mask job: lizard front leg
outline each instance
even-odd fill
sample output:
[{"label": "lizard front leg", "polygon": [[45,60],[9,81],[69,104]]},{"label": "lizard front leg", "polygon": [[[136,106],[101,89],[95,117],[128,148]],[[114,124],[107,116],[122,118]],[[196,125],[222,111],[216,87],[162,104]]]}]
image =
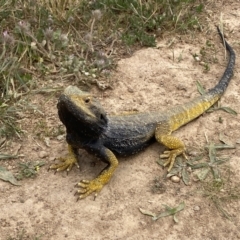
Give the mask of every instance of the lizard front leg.
[{"label": "lizard front leg", "polygon": [[77,149],[73,147],[70,145],[68,145],[68,155],[66,157],[62,157],[58,159],[59,161],[60,159],[61,163],[54,164],[49,167],[49,169],[55,169],[57,171],[61,171],[66,170],[68,172],[72,169],[73,165],[76,165],[79,169],[79,166],[77,162]]},{"label": "lizard front leg", "polygon": [[82,199],[88,196],[92,193],[95,192],[95,197],[96,197],[103,187],[103,186],[107,184],[111,178],[118,165],[118,161],[113,152],[108,149],[104,147],[103,146],[99,153],[98,151],[99,156],[109,163],[109,164],[99,175],[99,176],[92,180],[91,181],[87,180],[82,180],[76,185],[80,187],[80,189],[75,192],[79,194],[79,195],[78,199]]},{"label": "lizard front leg", "polygon": [[169,165],[168,170],[168,172],[170,172],[174,164],[176,157],[182,154],[184,156],[186,160],[187,158],[185,151],[185,146],[183,142],[179,139],[176,137],[171,135],[171,131],[170,127],[168,123],[159,123],[156,128],[155,133],[155,137],[158,142],[162,144],[166,147],[170,149],[171,150],[164,151],[164,153],[160,155],[160,158],[167,158],[166,162],[164,163],[164,167],[165,166]]}]

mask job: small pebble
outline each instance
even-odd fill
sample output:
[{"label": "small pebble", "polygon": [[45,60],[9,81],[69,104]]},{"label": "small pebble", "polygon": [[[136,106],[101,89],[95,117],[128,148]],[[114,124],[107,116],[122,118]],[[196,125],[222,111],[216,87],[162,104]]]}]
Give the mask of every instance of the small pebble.
[{"label": "small pebble", "polygon": [[200,209],[200,207],[198,206],[194,206],[193,210],[195,211],[199,211]]},{"label": "small pebble", "polygon": [[44,138],[44,143],[45,141],[46,146],[50,147],[50,139],[51,138],[48,137]]},{"label": "small pebble", "polygon": [[13,168],[14,167],[10,165],[6,168],[9,170],[12,170]]},{"label": "small pebble", "polygon": [[199,152],[192,150],[194,151],[188,151],[188,155],[195,157],[199,155]]},{"label": "small pebble", "polygon": [[187,90],[186,86],[182,84],[178,84],[177,87],[178,90],[182,90],[187,91]]},{"label": "small pebble", "polygon": [[179,183],[180,182],[180,178],[177,176],[172,176],[171,179],[171,181],[175,183]]},{"label": "small pebble", "polygon": [[200,60],[201,59],[197,56],[196,55],[195,60],[199,62]]},{"label": "small pebble", "polygon": [[52,162],[57,158],[54,157],[49,157],[49,161]]},{"label": "small pebble", "polygon": [[58,141],[62,141],[65,137],[65,135],[58,135],[57,138]]},{"label": "small pebble", "polygon": [[45,151],[40,151],[39,153],[39,157],[42,158],[44,158],[48,156],[48,153]]},{"label": "small pebble", "polygon": [[133,93],[135,91],[130,87],[128,87],[128,92]]}]

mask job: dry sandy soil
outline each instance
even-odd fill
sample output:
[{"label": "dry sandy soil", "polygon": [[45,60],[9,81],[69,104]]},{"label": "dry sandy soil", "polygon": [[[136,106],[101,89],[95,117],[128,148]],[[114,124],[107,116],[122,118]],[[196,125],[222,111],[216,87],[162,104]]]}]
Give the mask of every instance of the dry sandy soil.
[{"label": "dry sandy soil", "polygon": [[[35,95],[32,99],[33,103],[38,105],[44,116],[37,114],[18,120],[25,127],[26,133],[20,140],[8,142],[4,152],[21,154],[25,156],[16,160],[9,160],[1,163],[9,170],[16,171],[18,162],[44,160],[46,165],[41,167],[36,178],[21,180],[21,186],[14,186],[6,182],[0,181],[0,189],[1,193],[0,202],[0,239],[5,240],[11,237],[20,236],[22,231],[26,233],[24,239],[33,239],[37,236],[41,239],[68,239],[72,240],[91,239],[240,239],[240,218],[239,214],[240,204],[239,200],[230,200],[223,202],[223,206],[230,216],[229,220],[218,210],[211,199],[203,196],[204,184],[194,181],[194,173],[191,174],[191,184],[187,187],[183,182],[175,183],[165,177],[167,171],[156,163],[163,148],[156,143],[137,155],[125,158],[120,158],[120,164],[109,184],[105,186],[94,202],[92,195],[83,200],[76,202],[74,185],[82,179],[93,179],[105,165],[84,151],[80,162],[81,170],[74,168],[67,176],[65,172],[55,174],[47,169],[54,159],[67,153],[66,143],[63,137],[49,138],[49,146],[32,132],[32,128],[38,129],[40,119],[46,122],[47,127],[57,127],[61,124],[58,118],[56,108],[57,98],[52,99],[44,95]],[[170,35],[158,40],[158,48],[142,49],[134,53],[132,57],[118,61],[117,71],[112,76],[115,82],[114,90],[108,90],[103,93],[96,89],[92,90],[99,98],[106,110],[110,113],[136,110],[141,111],[162,110],[167,109],[171,106],[188,101],[199,94],[196,87],[196,81],[200,81],[207,90],[215,85],[222,75],[227,63],[222,45],[214,25],[219,23],[219,17],[222,12],[227,39],[234,49],[237,57],[234,76],[225,94],[220,101],[222,106],[227,106],[239,112],[240,93],[239,74],[240,38],[240,1],[218,1],[208,14],[210,30],[208,36],[203,33],[198,36],[188,36],[182,37]],[[239,142],[240,136],[240,114],[236,116],[222,111],[215,111],[202,116],[173,133],[182,139],[193,154],[204,147],[207,140],[219,143],[219,134],[222,134],[234,143]],[[230,160],[221,167],[222,176],[226,184],[233,188],[239,185],[240,179],[240,144],[236,144],[236,148],[222,151],[221,156],[229,156]],[[175,223],[172,216],[161,218],[157,221],[153,221],[150,216],[144,215],[138,210],[140,208],[157,213],[164,211],[164,204],[174,207],[181,203],[185,201],[185,209],[177,214],[179,222]],[[205,47],[207,39],[213,42],[217,61],[209,63],[210,69],[206,74],[203,66],[193,58],[193,54],[199,54],[200,50]],[[159,179],[160,191],[153,192],[154,179]],[[212,47],[208,49],[208,55],[214,52]],[[230,179],[226,173],[226,169],[230,169]],[[174,41],[171,47],[167,46],[170,41]]]}]

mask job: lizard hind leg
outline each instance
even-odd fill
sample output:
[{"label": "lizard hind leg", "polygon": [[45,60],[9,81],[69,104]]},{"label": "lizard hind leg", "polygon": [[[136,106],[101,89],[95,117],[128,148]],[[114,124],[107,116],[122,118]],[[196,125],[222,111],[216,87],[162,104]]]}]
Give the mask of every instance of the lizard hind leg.
[{"label": "lizard hind leg", "polygon": [[176,157],[182,154],[186,160],[187,158],[185,151],[185,146],[183,142],[178,138],[174,136],[171,135],[171,131],[167,131],[168,127],[161,124],[161,125],[156,128],[155,137],[158,142],[168,148],[170,149],[165,151],[164,152],[164,153],[160,155],[160,158],[167,158],[166,162],[164,163],[164,167],[169,165],[168,170],[168,172],[170,172],[175,162]]}]

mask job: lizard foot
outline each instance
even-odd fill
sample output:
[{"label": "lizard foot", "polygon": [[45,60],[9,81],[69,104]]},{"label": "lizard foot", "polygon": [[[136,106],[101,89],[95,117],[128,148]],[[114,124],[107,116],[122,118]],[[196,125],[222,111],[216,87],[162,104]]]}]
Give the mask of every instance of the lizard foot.
[{"label": "lizard foot", "polygon": [[172,150],[164,151],[164,153],[160,155],[160,158],[168,158],[164,164],[164,168],[165,167],[169,165],[168,170],[169,173],[173,167],[173,166],[175,162],[176,157],[179,155],[183,154],[184,158],[187,159],[189,158],[187,156],[184,149],[180,148],[181,149],[176,149]]},{"label": "lizard foot", "polygon": [[96,178],[90,181],[86,180],[82,180],[76,185],[81,188],[77,190],[75,194],[79,194],[79,196],[77,200],[85,198],[91,194],[91,193],[95,192],[94,199],[96,198],[98,194],[101,190],[105,184],[103,183],[99,177]]},{"label": "lizard foot", "polygon": [[68,172],[72,169],[73,165],[76,165],[79,169],[79,165],[78,165],[76,157],[73,155],[68,155],[67,157],[63,158],[61,157],[57,159],[61,161],[61,162],[57,164],[54,164],[49,167],[49,169],[54,169],[57,171],[55,172],[66,170]]}]

